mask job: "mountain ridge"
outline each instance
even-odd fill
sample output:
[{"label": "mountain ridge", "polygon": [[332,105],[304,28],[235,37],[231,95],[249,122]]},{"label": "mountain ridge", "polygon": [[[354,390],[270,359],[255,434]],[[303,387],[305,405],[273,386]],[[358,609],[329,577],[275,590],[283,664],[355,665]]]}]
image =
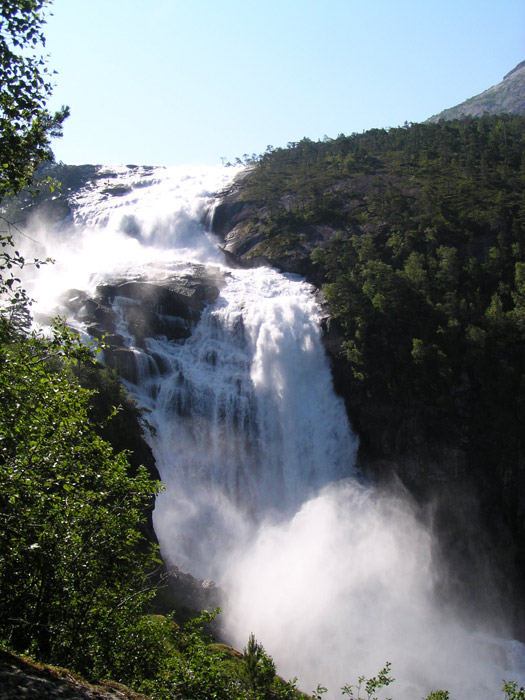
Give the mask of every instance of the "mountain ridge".
[{"label": "mountain ridge", "polygon": [[431,123],[436,123],[442,120],[451,120],[468,116],[478,117],[487,114],[510,113],[514,114],[525,115],[525,61],[522,61],[504,76],[502,81],[479,94],[467,99],[455,106],[446,109],[426,120]]}]

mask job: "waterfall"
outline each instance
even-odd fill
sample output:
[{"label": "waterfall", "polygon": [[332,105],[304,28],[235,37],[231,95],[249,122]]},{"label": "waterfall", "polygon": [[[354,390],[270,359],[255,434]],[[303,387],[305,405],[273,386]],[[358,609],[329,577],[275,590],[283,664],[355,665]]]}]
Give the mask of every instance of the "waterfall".
[{"label": "waterfall", "polygon": [[[69,315],[69,322],[87,336],[93,329],[86,320],[84,299],[98,299],[105,319],[111,316],[116,346],[105,352],[105,362],[127,361],[126,385],[145,409],[155,431],[150,440],[166,491],[158,499],[153,522],[165,557],[183,570],[201,578],[213,577],[225,592],[224,627],[232,642],[242,648],[252,631],[274,657],[282,676],[299,676],[299,685],[307,692],[322,682],[336,698],[340,687],[362,674],[373,675],[389,660],[397,677],[392,696],[420,699],[436,688],[448,688],[456,698],[494,698],[504,678],[519,680],[525,664],[520,644],[495,638],[485,613],[477,620],[458,619],[436,600],[435,586],[440,574],[433,560],[432,534],[419,522],[410,500],[400,494],[384,494],[359,479],[355,469],[357,441],[349,426],[341,399],[335,395],[319,329],[319,310],[312,287],[299,277],[267,269],[228,270],[216,241],[201,223],[214,198],[235,171],[227,169],[136,168],[131,166],[101,170],[97,180],[71,197],[72,218],[53,226],[35,218],[33,235],[56,260],[55,266],[42,269],[30,284],[39,315],[56,310]],[[177,284],[192,302],[184,312],[177,310]],[[203,281],[188,290],[198,273]]]},{"label": "waterfall", "polygon": [[164,549],[178,565],[201,576],[220,576],[220,563],[236,541],[248,534],[246,530],[271,517],[278,518],[291,514],[324,485],[353,473],[356,442],[349,430],[342,402],[332,391],[329,367],[321,347],[317,307],[309,284],[262,267],[254,271],[231,271],[215,304],[206,308],[192,336],[184,343],[166,343],[158,339],[148,340],[145,352],[160,356],[170,369],[169,376],[153,375],[138,391],[156,429],[154,449],[167,492],[159,498],[155,525]]}]

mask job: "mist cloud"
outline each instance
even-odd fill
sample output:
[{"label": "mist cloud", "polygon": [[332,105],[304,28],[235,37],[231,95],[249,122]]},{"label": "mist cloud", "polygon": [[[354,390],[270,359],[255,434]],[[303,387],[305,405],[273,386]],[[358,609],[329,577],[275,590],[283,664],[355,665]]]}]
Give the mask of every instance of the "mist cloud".
[{"label": "mist cloud", "polygon": [[225,574],[228,599],[225,612],[227,631],[241,648],[252,631],[277,662],[280,674],[288,678],[298,676],[300,687],[307,693],[320,683],[329,687],[331,697],[339,697],[339,689],[346,683],[355,683],[360,675],[374,676],[388,661],[392,663],[392,674],[397,680],[389,693],[392,697],[418,699],[437,689],[449,689],[452,698],[493,699],[502,686],[502,678],[516,678],[513,657],[515,649],[488,635],[491,620],[459,620],[442,610],[435,597],[435,585],[439,577],[433,562],[431,533],[416,519],[414,510],[406,499],[377,493],[350,480],[329,486],[288,521],[262,527],[251,545],[231,558]]}]

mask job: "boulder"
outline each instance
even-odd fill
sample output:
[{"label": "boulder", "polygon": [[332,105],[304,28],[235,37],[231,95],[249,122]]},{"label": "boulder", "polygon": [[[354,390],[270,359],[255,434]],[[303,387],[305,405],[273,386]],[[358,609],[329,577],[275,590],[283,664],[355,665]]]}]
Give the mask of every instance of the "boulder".
[{"label": "boulder", "polygon": [[[189,337],[204,308],[216,300],[224,283],[226,273],[216,267],[195,264],[180,270],[157,270],[156,274],[109,280],[98,286],[94,297],[79,289],[71,289],[63,297],[61,301],[66,311],[85,324],[90,336],[103,340],[109,347],[106,357],[109,364],[118,368],[129,381],[136,381],[136,372],[130,353],[126,352],[123,331],[118,328],[120,317],[126,322],[127,330],[133,336],[137,345],[143,346],[147,337],[165,337],[169,340],[178,341]],[[114,301],[119,299],[118,314]]]}]

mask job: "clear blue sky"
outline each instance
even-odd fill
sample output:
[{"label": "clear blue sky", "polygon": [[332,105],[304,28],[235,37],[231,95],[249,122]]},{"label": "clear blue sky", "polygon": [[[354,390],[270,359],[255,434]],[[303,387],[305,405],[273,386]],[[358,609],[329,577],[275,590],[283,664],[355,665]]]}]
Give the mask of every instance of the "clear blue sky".
[{"label": "clear blue sky", "polygon": [[268,144],[283,146],[304,136],[314,139],[423,120],[499,82],[508,71],[525,58],[525,0],[285,0],[54,0],[45,30],[50,66],[57,71],[52,107],[68,104],[72,110],[61,140],[54,142],[55,157],[67,163],[211,164],[264,150]]}]

